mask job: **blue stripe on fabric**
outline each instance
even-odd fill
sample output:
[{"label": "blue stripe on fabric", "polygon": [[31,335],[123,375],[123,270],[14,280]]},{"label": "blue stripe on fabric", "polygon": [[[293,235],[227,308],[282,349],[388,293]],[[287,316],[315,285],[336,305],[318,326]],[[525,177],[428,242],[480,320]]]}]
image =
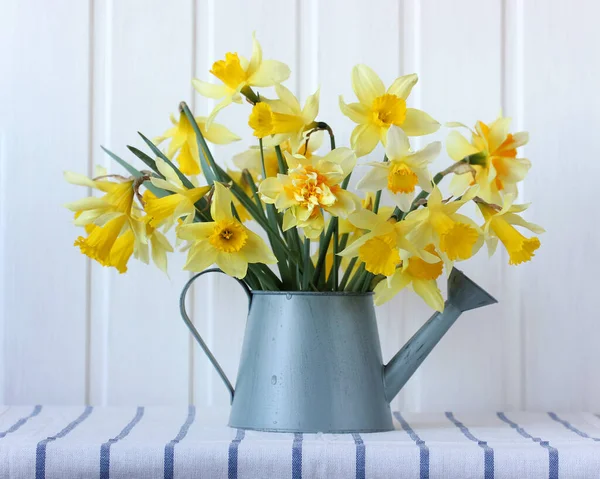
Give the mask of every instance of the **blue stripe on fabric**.
[{"label": "blue stripe on fabric", "polygon": [[76,419],[70,423],[63,429],[55,435],[47,437],[38,443],[36,447],[36,472],[35,479],[45,479],[45,468],[47,444],[51,442],[64,437],[90,416],[93,410],[93,406],[86,406],[84,412]]},{"label": "blue stripe on fabric", "polygon": [[129,435],[132,429],[139,423],[143,416],[144,412],[144,407],[138,407],[134,417],[119,434],[101,445],[100,454],[100,479],[109,479],[110,475],[110,447],[115,443]]},{"label": "blue stripe on fabric", "polygon": [[30,419],[36,416],[40,413],[42,409],[42,405],[36,405],[31,413],[27,416],[21,418],[13,425],[8,429],[4,431],[0,432],[0,439],[4,438],[7,434],[12,433],[16,431],[21,427]]},{"label": "blue stripe on fabric", "polygon": [[303,433],[294,433],[294,438],[292,446],[292,479],[302,479],[302,453]]},{"label": "blue stripe on fabric", "polygon": [[237,479],[238,475],[238,450],[240,442],[244,439],[245,435],[245,431],[242,429],[238,429],[236,436],[231,442],[229,446],[228,453],[228,479]]},{"label": "blue stripe on fabric", "polygon": [[366,471],[366,448],[362,438],[359,433],[352,433],[356,447],[356,479],[365,479]]},{"label": "blue stripe on fabric", "polygon": [[415,443],[419,447],[420,455],[420,479],[429,479],[429,448],[425,443],[415,432],[408,423],[402,416],[399,412],[394,412],[394,415],[399,422],[403,429]]},{"label": "blue stripe on fabric", "polygon": [[502,412],[498,412],[497,415],[502,421],[510,425],[511,428],[515,429],[518,434],[525,438],[530,439],[538,444],[548,450],[549,462],[549,479],[558,479],[559,472],[559,455],[558,450],[550,445],[548,441],[545,441],[538,437],[534,437],[525,431],[521,426],[507,418],[506,414]]},{"label": "blue stripe on fabric", "polygon": [[453,424],[459,428],[465,437],[472,441],[477,443],[484,451],[484,479],[494,479],[494,451],[486,442],[479,439],[472,435],[468,428],[461,422],[456,419],[452,412],[446,412],[445,415]]},{"label": "blue stripe on fabric", "polygon": [[173,440],[166,444],[164,452],[164,479],[173,479],[174,475],[174,451],[175,445],[185,438],[191,425],[195,419],[196,410],[195,406],[190,405],[188,409],[188,415],[179,432]]},{"label": "blue stripe on fabric", "polygon": [[560,423],[568,429],[581,437],[593,440],[594,441],[600,441],[600,438],[593,437],[575,427],[567,421],[558,417],[555,413],[549,411],[548,415],[554,420]]}]

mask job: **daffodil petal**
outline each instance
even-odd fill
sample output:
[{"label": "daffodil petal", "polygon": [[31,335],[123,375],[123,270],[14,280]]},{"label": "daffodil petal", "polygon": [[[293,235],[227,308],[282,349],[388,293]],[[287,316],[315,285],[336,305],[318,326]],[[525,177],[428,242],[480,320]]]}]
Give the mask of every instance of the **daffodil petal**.
[{"label": "daffodil petal", "polygon": [[205,97],[214,99],[218,99],[222,98],[228,94],[230,90],[226,85],[220,84],[215,84],[207,82],[197,79],[193,79],[192,84],[195,90],[200,94]]},{"label": "daffodil petal", "polygon": [[262,238],[255,233],[249,230],[245,230],[248,236],[246,243],[240,252],[242,253],[248,263],[252,263],[273,264],[277,263],[277,260],[270,249]]},{"label": "daffodil petal", "polygon": [[297,99],[293,93],[287,88],[281,84],[277,84],[275,87],[275,91],[280,99],[288,108],[289,113],[299,115],[301,112],[301,107]]},{"label": "daffodil petal", "polygon": [[219,251],[217,255],[216,262],[219,267],[224,273],[239,279],[245,278],[247,271],[248,263],[242,254],[236,253],[230,253]]},{"label": "daffodil petal", "polygon": [[190,271],[199,272],[204,270],[208,267],[216,262],[218,250],[212,247],[208,241],[204,241],[193,244],[188,253],[187,260],[184,269]]},{"label": "daffodil petal", "polygon": [[374,99],[385,94],[385,86],[377,74],[369,67],[360,63],[354,67],[352,71],[352,86],[355,93],[360,102],[364,105],[369,106],[373,103]]},{"label": "daffodil petal", "polygon": [[305,124],[308,124],[315,120],[318,114],[319,110],[320,90],[317,90],[316,92],[308,97],[302,110],[302,117]]},{"label": "daffodil petal", "polygon": [[355,126],[350,139],[352,149],[355,151],[357,157],[361,157],[367,155],[375,148],[379,141],[379,126],[368,124],[363,124]]},{"label": "daffodil petal", "polygon": [[217,222],[232,219],[233,217],[231,206],[233,199],[232,195],[229,189],[225,187],[222,183],[217,182],[213,183],[215,188],[212,200],[211,209],[211,217]]},{"label": "daffodil petal", "polygon": [[354,122],[360,124],[364,124],[368,122],[368,108],[360,103],[356,103],[346,104],[343,99],[343,96],[339,95],[339,107],[342,113]]},{"label": "daffodil petal", "polygon": [[386,93],[398,96],[406,100],[408,97],[414,85],[418,82],[418,75],[413,73],[397,78],[388,89]]},{"label": "daffodil petal", "polygon": [[288,79],[291,72],[289,67],[285,63],[274,60],[263,60],[262,63],[256,72],[248,79],[248,83],[252,86],[261,87],[266,87],[278,84]]},{"label": "daffodil petal", "polygon": [[436,311],[443,312],[444,308],[444,301],[440,291],[435,280],[420,280],[416,279],[411,283],[414,290],[425,302],[429,306]]},{"label": "daffodil petal", "polygon": [[375,192],[379,190],[385,189],[387,186],[388,168],[371,167],[367,173],[363,176],[356,186],[356,188],[364,191],[368,191]]},{"label": "daffodil petal", "polygon": [[406,133],[400,128],[392,124],[387,131],[387,139],[385,149],[387,157],[391,160],[400,159],[406,156],[410,153],[410,142]]},{"label": "daffodil petal", "polygon": [[406,113],[406,117],[402,125],[402,128],[408,136],[420,136],[433,133],[439,129],[440,125],[439,123],[426,113],[420,110],[412,108],[407,108]]}]

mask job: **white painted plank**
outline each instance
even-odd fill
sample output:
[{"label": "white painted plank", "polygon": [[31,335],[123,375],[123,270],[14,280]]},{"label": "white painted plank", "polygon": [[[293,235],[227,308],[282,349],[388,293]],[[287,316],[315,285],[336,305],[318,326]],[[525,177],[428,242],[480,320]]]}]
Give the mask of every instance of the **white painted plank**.
[{"label": "white painted plank", "polygon": [[[441,122],[456,121],[472,124],[479,119],[489,122],[495,119],[501,107],[502,24],[501,1],[479,2],[475,0],[463,0],[450,3],[424,1],[412,6],[416,25],[417,58],[415,63],[420,79],[414,100],[420,107]],[[464,314],[423,364],[421,369],[407,385],[407,395],[418,398],[408,405],[410,409],[423,410],[494,409],[503,407],[504,352],[519,345],[503,344],[501,339],[505,328],[514,327],[510,318],[504,317],[502,306],[494,306]],[[478,256],[464,263],[460,263],[456,266],[505,304],[514,300],[501,294],[501,275],[500,256],[489,260],[484,248]],[[404,310],[412,330],[416,330],[431,313],[420,303],[415,305],[414,298]],[[451,161],[444,151],[431,169],[435,172],[447,167]],[[421,145],[436,139],[444,139],[449,130],[442,128],[440,132],[423,139]]]},{"label": "white painted plank", "polygon": [[[597,3],[580,0],[567,3],[533,1],[524,3],[524,86],[523,95],[524,125],[531,135],[531,142],[525,150],[533,165],[525,189],[525,200],[534,202],[526,217],[544,226],[548,232],[540,238],[542,245],[533,262],[522,269],[523,316],[526,333],[526,405],[528,409],[597,410],[600,399],[600,389],[597,367],[600,362],[600,353],[597,346],[598,328],[597,288],[600,259],[596,253],[598,244],[597,179],[600,173],[600,164],[596,160],[600,153],[594,133],[600,123],[600,99],[597,93],[600,70],[600,58],[593,51],[600,42],[600,33],[596,22],[600,9]],[[562,33],[556,34],[557,25]]]},{"label": "white painted plank", "polygon": [[[135,131],[141,131],[150,139],[170,128],[169,113],[177,113],[179,101],[191,98],[192,52],[192,1],[180,0],[168,4],[158,1],[104,2],[97,11],[96,32],[97,59],[95,77],[98,87],[95,115],[98,121],[94,139],[95,159],[111,165],[113,171],[121,170],[99,152],[99,144],[103,144],[119,155],[143,167],[125,147],[129,144],[149,152]],[[175,253],[169,256],[169,279],[153,265],[147,266],[132,259],[126,275],[94,265],[94,287],[91,307],[94,313],[93,362],[91,384],[94,402],[114,405],[151,404],[184,404],[188,402],[189,340],[178,311],[178,295],[189,275],[181,270],[185,255]]]},{"label": "white painted plank", "polygon": [[51,14],[45,12],[33,13],[41,5],[36,1],[3,2],[0,28],[3,32],[1,54],[3,64],[0,94],[0,135],[3,140],[2,169],[2,267],[0,285],[3,291],[0,309],[4,324],[4,348],[2,366],[5,379],[3,401],[10,404],[29,403],[66,404],[81,403],[85,400],[86,334],[86,263],[72,246],[78,231],[70,226],[71,214],[61,206],[81,192],[62,183],[61,170],[86,170],[88,145],[89,69],[88,63],[89,21],[88,3],[64,0],[53,2]]}]

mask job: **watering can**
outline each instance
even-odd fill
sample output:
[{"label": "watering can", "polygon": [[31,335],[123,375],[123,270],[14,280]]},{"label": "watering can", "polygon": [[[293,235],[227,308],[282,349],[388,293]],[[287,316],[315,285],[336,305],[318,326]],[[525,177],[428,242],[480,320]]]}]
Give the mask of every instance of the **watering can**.
[{"label": "watering can", "polygon": [[495,299],[454,267],[448,279],[448,296],[443,313],[436,312],[414,335],[387,364],[383,364],[372,293],[251,291],[244,282],[238,281],[248,295],[249,311],[235,389],[189,318],[185,306],[186,295],[194,280],[208,272],[222,272],[217,269],[206,270],[193,276],[184,287],[180,299],[181,314],[187,326],[213,365],[229,391],[231,399],[230,426],[235,428],[282,432],[315,432],[334,433],[390,431],[394,428],[389,404],[461,314],[466,311],[495,303]]}]

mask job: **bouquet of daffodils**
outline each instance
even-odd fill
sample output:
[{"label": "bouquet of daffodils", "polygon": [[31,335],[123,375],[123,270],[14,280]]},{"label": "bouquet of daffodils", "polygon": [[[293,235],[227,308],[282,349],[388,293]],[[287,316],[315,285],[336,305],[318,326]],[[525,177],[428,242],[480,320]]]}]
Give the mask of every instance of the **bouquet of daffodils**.
[{"label": "bouquet of daffodils", "polygon": [[[241,280],[254,290],[375,292],[375,304],[383,303],[408,286],[432,308],[441,312],[445,304],[436,281],[445,272],[449,275],[454,263],[474,256],[485,242],[491,256],[499,240],[507,250],[510,265],[529,261],[540,246],[538,237],[525,237],[515,226],[540,234],[544,230],[519,216],[528,206],[514,204],[518,183],[525,178],[531,162],[518,156],[517,149],[528,141],[527,132],[509,133],[510,119],[501,117],[488,124],[478,121],[473,130],[460,123],[450,123],[445,147],[454,164],[432,176],[428,167],[441,151],[441,143],[436,141],[416,151],[411,148],[410,138],[435,133],[441,125],[425,112],[407,106],[406,101],[417,81],[416,73],[397,78],[387,89],[375,72],[363,64],[353,67],[351,81],[357,101],[349,104],[339,97],[340,110],[356,125],[350,137],[350,147],[337,147],[332,127],[319,119],[319,91],[308,97],[304,105],[283,85],[291,70],[279,61],[263,59],[261,47],[255,37],[250,60],[229,52],[209,70],[219,82],[192,81],[199,94],[219,101],[209,117],[195,117],[185,103],[180,104],[178,117],[171,117],[173,127],[153,141],[141,135],[150,152],[127,147],[146,166],[139,170],[111,152],[106,152],[129,173],[130,177],[98,171],[94,179],[67,171],[66,180],[102,193],[67,205],[87,234],[74,242],[83,254],[124,274],[131,256],[148,264],[149,258],[166,273],[168,253],[175,251],[166,235],[174,229],[176,247],[187,254],[186,270],[199,272],[215,263],[222,271]],[[240,139],[214,119],[222,109],[247,100],[248,124],[258,144],[232,158],[236,169],[225,169],[216,162],[208,143],[226,144]],[[356,184],[357,193],[348,189],[358,158],[367,157],[381,141],[386,156],[361,162],[365,173]],[[467,203],[474,203],[481,217],[477,222],[460,212]],[[439,188],[444,177],[451,176],[446,196]],[[323,138],[329,138],[329,151],[318,155]],[[263,87],[274,87],[274,94],[263,95]]]}]

